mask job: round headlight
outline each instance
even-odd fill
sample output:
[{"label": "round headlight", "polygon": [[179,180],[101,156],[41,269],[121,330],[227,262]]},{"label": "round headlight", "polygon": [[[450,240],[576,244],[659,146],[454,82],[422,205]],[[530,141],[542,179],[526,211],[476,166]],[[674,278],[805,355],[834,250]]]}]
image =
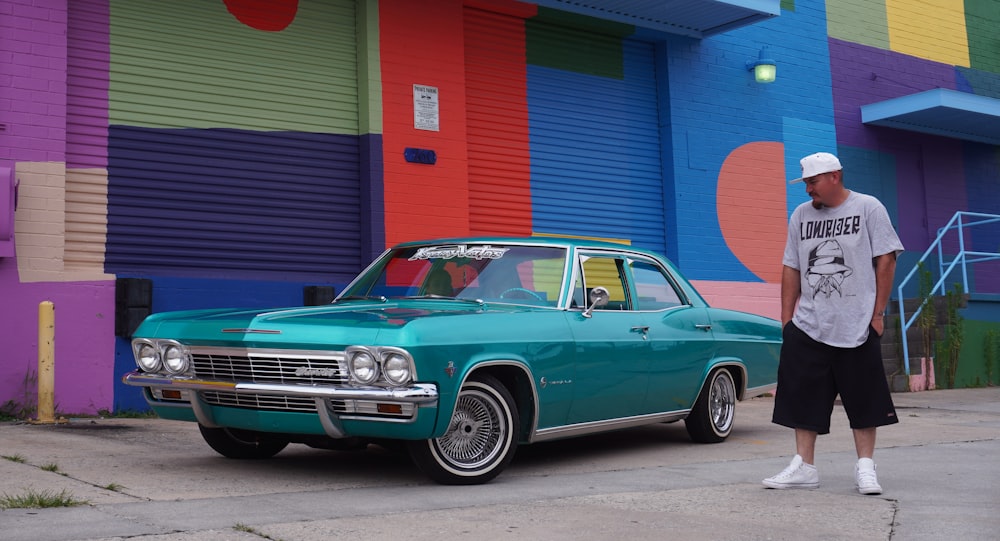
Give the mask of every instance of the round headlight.
[{"label": "round headlight", "polygon": [[377,379],[378,373],[378,365],[376,360],[370,352],[366,351],[359,351],[354,353],[350,360],[350,369],[352,374],[357,381],[364,384],[371,384]]},{"label": "round headlight", "polygon": [[152,343],[144,342],[137,344],[135,351],[135,356],[137,364],[141,369],[147,372],[157,372],[160,368],[160,359],[156,348]]},{"label": "round headlight", "polygon": [[399,353],[391,353],[385,359],[383,365],[383,372],[386,379],[392,384],[399,385],[407,383],[411,377],[411,365],[408,358]]},{"label": "round headlight", "polygon": [[172,344],[166,346],[163,351],[162,360],[164,366],[168,372],[175,374],[186,372],[189,367],[189,360],[187,355],[182,346]]}]

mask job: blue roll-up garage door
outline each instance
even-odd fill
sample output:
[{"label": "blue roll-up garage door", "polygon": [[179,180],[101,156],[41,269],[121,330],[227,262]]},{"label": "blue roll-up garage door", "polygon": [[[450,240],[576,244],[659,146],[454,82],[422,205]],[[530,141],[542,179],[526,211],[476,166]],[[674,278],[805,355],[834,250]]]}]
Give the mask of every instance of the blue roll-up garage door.
[{"label": "blue roll-up garage door", "polygon": [[655,50],[651,43],[545,22],[528,20],[528,95],[530,131],[533,225],[534,232],[631,240],[636,246],[665,250],[663,190],[655,69]]}]

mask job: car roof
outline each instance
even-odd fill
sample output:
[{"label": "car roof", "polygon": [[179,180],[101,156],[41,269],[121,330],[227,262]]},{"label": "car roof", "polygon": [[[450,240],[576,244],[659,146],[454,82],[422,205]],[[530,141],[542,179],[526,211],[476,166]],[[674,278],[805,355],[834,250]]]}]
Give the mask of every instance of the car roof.
[{"label": "car roof", "polygon": [[397,244],[395,248],[442,244],[517,244],[543,246],[585,248],[592,248],[627,251],[662,257],[664,256],[655,252],[623,243],[583,238],[550,236],[511,237],[507,236],[478,236],[476,237],[454,237],[431,239],[416,241],[409,241]]},{"label": "car roof", "polygon": [[477,236],[473,237],[449,237],[406,242],[395,245],[391,249],[425,246],[457,244],[515,244],[537,246],[548,246],[575,249],[595,249],[644,255],[664,262],[671,271],[681,278],[681,286],[691,299],[696,299],[705,306],[705,300],[700,294],[681,274],[679,270],[667,256],[652,250],[635,247],[627,244],[577,237],[543,236],[518,237],[513,236]]}]

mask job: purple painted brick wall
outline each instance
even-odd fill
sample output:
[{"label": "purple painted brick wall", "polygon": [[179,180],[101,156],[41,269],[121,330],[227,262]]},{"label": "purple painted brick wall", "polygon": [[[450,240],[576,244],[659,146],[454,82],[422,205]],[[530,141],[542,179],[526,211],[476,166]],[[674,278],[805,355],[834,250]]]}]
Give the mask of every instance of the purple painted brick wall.
[{"label": "purple painted brick wall", "polygon": [[[834,110],[839,144],[877,150],[881,141],[885,138],[879,131],[861,124],[860,106],[935,88],[956,89],[954,67],[893,52],[830,38],[829,45],[831,79],[835,101]],[[895,131],[891,135],[905,135],[904,132]]]},{"label": "purple painted brick wall", "polygon": [[[0,405],[10,401],[22,405],[34,402],[36,388],[23,385],[37,369],[38,347],[38,304],[47,299],[55,304],[55,397],[57,411],[61,413],[91,413],[110,408],[112,403],[114,347],[114,281],[22,283],[15,257],[0,258],[0,368]],[[12,167],[25,162],[65,162],[67,154],[67,0],[8,0],[0,4],[0,164]],[[96,22],[93,31],[107,33],[106,16],[104,23]],[[89,2],[106,8],[107,2]],[[81,3],[73,0],[74,9]]]},{"label": "purple painted brick wall", "polygon": [[0,19],[0,72],[8,75],[0,81],[6,91],[2,94],[9,100],[9,107],[0,109],[0,123],[5,127],[0,133],[0,160],[65,162],[66,72],[66,40],[67,0],[12,0],[2,4],[7,11]]},{"label": "purple painted brick wall", "polygon": [[0,339],[0,405],[12,400],[19,404],[34,401],[36,387],[25,389],[23,385],[26,376],[37,373],[38,360],[38,304],[49,299],[55,305],[55,403],[57,412],[63,414],[92,414],[111,409],[113,389],[114,338],[113,333],[114,311],[114,282],[32,283],[19,285],[16,281],[16,267],[10,258],[0,259],[0,290],[3,300],[0,323],[5,332]]},{"label": "purple painted brick wall", "polygon": [[67,33],[68,50],[72,52],[67,67],[67,77],[69,92],[67,96],[67,123],[66,160],[68,168],[102,168],[107,166],[109,66],[110,62],[109,9],[108,0],[72,0],[69,6],[70,21]]}]

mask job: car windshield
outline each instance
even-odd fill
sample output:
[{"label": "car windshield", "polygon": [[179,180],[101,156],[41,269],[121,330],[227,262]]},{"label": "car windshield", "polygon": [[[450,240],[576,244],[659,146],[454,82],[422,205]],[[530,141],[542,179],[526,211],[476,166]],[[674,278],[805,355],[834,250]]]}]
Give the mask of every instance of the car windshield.
[{"label": "car windshield", "polygon": [[450,244],[411,247],[393,250],[372,267],[340,296],[339,301],[354,298],[403,298],[424,297],[495,301],[556,307],[562,287],[567,255],[567,249],[554,247],[484,244]]}]

